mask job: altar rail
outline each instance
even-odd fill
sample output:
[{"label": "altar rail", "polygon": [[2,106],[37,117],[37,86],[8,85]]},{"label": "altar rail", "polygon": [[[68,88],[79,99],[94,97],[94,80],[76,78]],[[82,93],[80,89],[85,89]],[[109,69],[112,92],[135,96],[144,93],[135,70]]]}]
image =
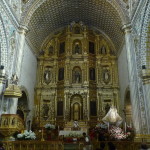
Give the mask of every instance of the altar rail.
[{"label": "altar rail", "polygon": [[[14,141],[12,142],[3,142],[4,146],[6,150],[64,150],[64,143],[61,141]],[[135,142],[119,141],[111,141],[109,142],[111,142],[116,146],[117,150],[138,150],[140,147],[141,143],[139,142]],[[100,148],[100,144],[101,142],[94,142],[93,145],[93,150],[97,150],[95,149]],[[83,143],[79,143],[81,142],[77,143],[76,142],[78,149],[75,150],[83,150]],[[105,141],[102,143],[105,143],[105,150],[108,150],[108,143],[109,141],[106,142]],[[150,143],[146,143],[149,145],[150,145]],[[73,145],[76,143],[72,144]]]},{"label": "altar rail", "polygon": [[[100,148],[100,143],[105,143],[105,149],[103,150],[109,150],[108,147],[108,143],[110,142],[114,144],[117,150],[139,150],[141,145],[141,143],[139,142],[135,142],[121,141],[105,141],[101,142],[94,142],[92,148],[93,146],[93,150],[95,150],[99,148]],[[83,148],[83,143],[80,143],[79,148],[79,150],[82,150]],[[150,143],[146,143],[149,144],[150,144]]]},{"label": "altar rail", "polygon": [[3,143],[5,150],[64,150],[64,146],[63,142],[59,141],[14,141],[10,142],[3,142]]}]

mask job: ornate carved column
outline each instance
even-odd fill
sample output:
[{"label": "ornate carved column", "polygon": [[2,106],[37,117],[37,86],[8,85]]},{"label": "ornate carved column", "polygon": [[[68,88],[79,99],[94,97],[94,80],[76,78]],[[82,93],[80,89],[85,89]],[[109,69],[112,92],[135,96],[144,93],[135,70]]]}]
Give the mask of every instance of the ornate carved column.
[{"label": "ornate carved column", "polygon": [[134,127],[136,131],[136,134],[147,134],[148,132],[148,126],[147,122],[145,106],[144,101],[144,97],[140,94],[140,90],[139,81],[140,83],[138,76],[136,68],[137,65],[135,53],[135,49],[132,35],[131,30],[132,29],[130,24],[126,25],[124,25],[122,29],[123,29],[125,35],[125,39],[126,49],[127,56],[129,79],[129,85],[131,94],[132,112],[133,116],[132,116]]},{"label": "ornate carved column", "polygon": [[5,71],[3,66],[0,66],[0,94],[1,96],[4,88],[4,84],[5,86],[6,80]]},{"label": "ornate carved column", "polygon": [[6,80],[5,70],[4,70],[3,66],[0,66],[0,116],[1,116],[3,109],[3,103],[4,97],[3,92],[5,88]]},{"label": "ornate carved column", "polygon": [[27,27],[23,26],[20,26],[19,31],[19,36],[18,40],[19,38],[18,43],[19,41],[18,46],[18,50],[17,55],[18,53],[17,57],[16,68],[16,73],[19,78],[20,78],[21,68],[22,61],[24,48],[25,38],[25,36],[28,30]]}]

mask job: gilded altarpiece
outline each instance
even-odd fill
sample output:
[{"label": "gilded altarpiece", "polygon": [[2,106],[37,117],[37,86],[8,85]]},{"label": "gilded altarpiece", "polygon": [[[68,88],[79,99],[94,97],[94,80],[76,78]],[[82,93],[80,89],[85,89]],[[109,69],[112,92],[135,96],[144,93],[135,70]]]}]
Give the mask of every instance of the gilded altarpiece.
[{"label": "gilded altarpiece", "polygon": [[117,58],[115,55],[115,50],[113,46],[109,40],[105,36],[98,32],[94,31],[83,24],[78,24],[77,23],[68,26],[58,33],[52,36],[44,43],[38,59],[37,81],[35,101],[35,119],[39,126],[42,126],[46,124],[51,122],[63,125],[64,122],[68,122],[72,120],[93,121],[101,120],[101,119],[106,113],[111,105],[113,105],[119,108],[119,92],[118,81]]}]

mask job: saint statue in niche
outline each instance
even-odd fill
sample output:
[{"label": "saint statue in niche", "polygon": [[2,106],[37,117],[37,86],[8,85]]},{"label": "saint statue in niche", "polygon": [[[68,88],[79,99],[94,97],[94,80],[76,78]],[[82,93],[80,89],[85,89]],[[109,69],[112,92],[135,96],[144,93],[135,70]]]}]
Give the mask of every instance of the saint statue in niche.
[{"label": "saint statue in niche", "polygon": [[80,127],[79,126],[79,124],[77,120],[76,119],[73,123],[73,127],[76,128]]},{"label": "saint statue in niche", "polygon": [[10,40],[10,44],[11,54],[12,56],[16,48],[16,39],[15,41],[16,36],[15,29],[12,33]]},{"label": "saint statue in niche", "polygon": [[42,116],[45,118],[48,118],[49,108],[48,104],[43,104],[43,112]]},{"label": "saint statue in niche", "polygon": [[100,50],[100,53],[105,55],[106,53],[107,55],[106,47],[103,45]]},{"label": "saint statue in niche", "polygon": [[49,84],[51,80],[51,71],[48,69],[47,68],[44,72],[44,82],[47,84]]},{"label": "saint statue in niche", "polygon": [[81,53],[81,49],[79,43],[76,43],[75,45],[75,49],[74,50],[75,54],[77,54]]},{"label": "saint statue in niche", "polygon": [[107,83],[110,81],[110,71],[107,69],[106,68],[103,72],[103,80],[106,84]]},{"label": "saint statue in niche", "polygon": [[80,72],[76,70],[75,73],[75,83],[80,83],[81,78],[80,73]]},{"label": "saint statue in niche", "polygon": [[81,83],[81,79],[82,81],[81,76],[81,72],[79,68],[75,68],[73,71],[73,75],[72,79],[73,83]]}]

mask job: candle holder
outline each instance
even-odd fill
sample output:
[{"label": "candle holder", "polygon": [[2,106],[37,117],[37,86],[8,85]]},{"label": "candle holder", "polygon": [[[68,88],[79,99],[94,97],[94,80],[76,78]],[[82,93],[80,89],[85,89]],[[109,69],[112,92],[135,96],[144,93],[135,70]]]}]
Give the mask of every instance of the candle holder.
[{"label": "candle holder", "polygon": [[42,127],[41,134],[41,141],[45,141],[44,136],[44,132]]}]

